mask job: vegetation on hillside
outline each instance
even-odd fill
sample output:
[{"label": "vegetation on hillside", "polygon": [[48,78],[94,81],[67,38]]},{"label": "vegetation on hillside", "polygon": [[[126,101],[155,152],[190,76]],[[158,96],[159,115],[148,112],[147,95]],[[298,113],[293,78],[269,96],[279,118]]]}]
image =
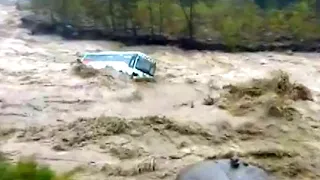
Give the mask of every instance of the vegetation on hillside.
[{"label": "vegetation on hillside", "polygon": [[37,10],[42,9],[49,10],[50,14],[73,24],[81,25],[90,23],[93,25],[102,28],[109,33],[115,32],[136,35],[144,34],[155,35],[160,35],[173,38],[188,38],[216,42],[220,42],[231,46],[252,43],[269,42],[289,40],[292,41],[305,41],[318,39],[320,35],[320,24],[317,19],[316,0],[292,0],[276,1],[256,0],[254,1],[246,0],[182,0],[77,0],[32,0],[32,7]]}]

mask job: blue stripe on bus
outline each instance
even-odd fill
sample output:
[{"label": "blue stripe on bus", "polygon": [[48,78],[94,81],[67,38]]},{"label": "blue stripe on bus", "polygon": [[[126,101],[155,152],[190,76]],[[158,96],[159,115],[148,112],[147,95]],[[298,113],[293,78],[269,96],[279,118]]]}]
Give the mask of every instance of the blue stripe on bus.
[{"label": "blue stripe on bus", "polygon": [[127,63],[127,65],[135,54],[116,55],[101,55],[89,54],[91,55],[87,55],[83,58],[87,61],[122,61]]}]

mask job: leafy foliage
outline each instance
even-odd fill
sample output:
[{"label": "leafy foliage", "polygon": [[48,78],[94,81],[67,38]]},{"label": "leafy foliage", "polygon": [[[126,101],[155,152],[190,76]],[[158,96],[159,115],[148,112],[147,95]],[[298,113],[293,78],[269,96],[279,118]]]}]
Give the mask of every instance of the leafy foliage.
[{"label": "leafy foliage", "polygon": [[30,159],[21,160],[15,164],[10,163],[5,160],[6,159],[1,159],[0,162],[0,179],[3,180],[70,180],[73,173],[69,173],[62,176],[58,176],[54,171],[47,167],[43,166],[41,166],[37,163],[34,160]]},{"label": "leafy foliage", "polygon": [[131,32],[133,36],[140,33],[145,34],[159,34],[174,37],[186,37],[206,40],[210,39],[216,41],[222,42],[230,46],[234,46],[244,43],[250,42],[273,41],[282,38],[294,40],[306,40],[319,38],[320,34],[319,17],[317,17],[316,4],[316,0],[291,0],[277,1],[257,0],[253,1],[245,0],[216,0],[212,1],[208,0],[49,0],[45,1],[41,0],[32,0],[34,9],[48,9],[63,19],[74,22],[82,22],[84,16],[91,18],[95,25],[103,25],[104,29],[113,32]]}]

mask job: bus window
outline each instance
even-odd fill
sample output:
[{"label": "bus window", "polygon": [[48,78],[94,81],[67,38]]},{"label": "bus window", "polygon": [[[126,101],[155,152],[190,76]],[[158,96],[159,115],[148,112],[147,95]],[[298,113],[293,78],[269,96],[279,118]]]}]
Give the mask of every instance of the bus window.
[{"label": "bus window", "polygon": [[138,56],[136,55],[134,55],[131,59],[129,63],[129,67],[133,68],[135,63]]}]

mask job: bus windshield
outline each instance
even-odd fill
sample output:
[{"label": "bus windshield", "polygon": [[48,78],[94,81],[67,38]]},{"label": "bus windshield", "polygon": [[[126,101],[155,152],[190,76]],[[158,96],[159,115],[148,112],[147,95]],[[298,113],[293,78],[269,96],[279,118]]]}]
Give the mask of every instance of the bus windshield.
[{"label": "bus windshield", "polygon": [[136,64],[136,69],[137,69],[151,76],[154,76],[156,66],[155,63],[151,62],[143,57],[139,56],[139,57]]}]

